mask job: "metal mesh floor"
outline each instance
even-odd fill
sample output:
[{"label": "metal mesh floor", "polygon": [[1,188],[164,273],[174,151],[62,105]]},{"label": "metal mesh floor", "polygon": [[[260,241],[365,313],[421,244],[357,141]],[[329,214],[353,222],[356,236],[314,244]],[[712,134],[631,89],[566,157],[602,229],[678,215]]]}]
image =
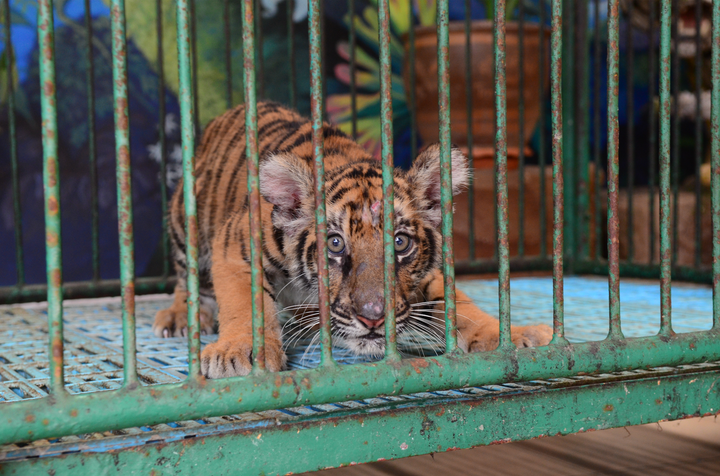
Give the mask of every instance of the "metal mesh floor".
[{"label": "metal mesh floor", "polygon": [[[160,439],[166,441],[197,435],[213,434],[246,425],[260,425],[270,422],[290,421],[307,415],[335,412],[359,407],[370,408],[419,399],[492,397],[500,393],[538,391],[553,387],[634,377],[647,373],[658,374],[718,366],[711,363],[673,369],[667,368],[565,379],[552,379],[521,384],[506,384],[321,405],[210,418],[61,438],[0,447],[0,461],[39,455],[46,455],[77,451],[86,441],[101,438],[116,438],[119,445],[136,444]],[[119,299],[113,298],[99,300],[67,301],[64,308],[66,384],[71,393],[95,392],[119,388],[122,380],[122,331]],[[48,375],[46,310],[42,304],[19,307],[0,306],[0,403],[47,396]],[[183,338],[158,339],[153,336],[151,326],[155,312],[170,304],[170,296],[144,296],[137,299],[137,354],[139,378],[144,385],[176,382],[185,378],[187,365],[187,344]],[[567,335],[573,342],[603,339],[607,332],[607,280],[600,278],[572,277],[565,280],[565,310]],[[628,280],[621,287],[623,327],[626,336],[652,335],[657,332],[659,317],[659,294],[657,282]],[[522,278],[511,281],[513,324],[552,323],[552,280],[548,278]],[[710,329],[712,320],[711,289],[707,286],[675,285],[673,291],[673,323],[678,332]],[[498,314],[497,282],[488,280],[458,281],[458,286],[482,308],[491,314]],[[300,346],[288,352],[292,368],[314,366],[317,352]],[[333,352],[337,360],[344,364],[357,362],[346,350],[338,349]],[[215,340],[217,336],[202,336],[203,345]]]},{"label": "metal mesh floor", "polygon": [[[71,394],[108,390],[119,388],[122,382],[122,330],[119,299],[67,301],[64,308],[66,384]],[[0,306],[0,401],[14,401],[45,396],[49,379],[47,353],[47,322],[45,309],[41,304],[22,307]],[[170,304],[170,296],[146,296],[138,298],[136,314],[138,374],[142,383],[148,385],[176,382],[185,378],[187,365],[187,344],[184,338],[155,338],[151,330],[154,314]],[[570,277],[565,280],[565,317],[567,337],[573,342],[600,340],[607,334],[607,282],[604,278]],[[659,327],[659,290],[656,282],[628,280],[621,285],[621,298],[623,331],[628,338],[655,334]],[[552,323],[552,282],[550,278],[522,278],[511,281],[511,316],[514,324]],[[674,327],[677,332],[708,330],[712,324],[711,287],[695,285],[674,285],[672,298]],[[485,311],[498,315],[497,280],[458,281],[458,286]],[[307,340],[288,350],[289,364],[292,369],[314,367],[320,359],[316,348],[308,349]],[[352,356],[347,350],[334,348],[334,356],[340,363],[348,364],[367,360]],[[203,345],[216,340],[217,335],[201,337]]]}]

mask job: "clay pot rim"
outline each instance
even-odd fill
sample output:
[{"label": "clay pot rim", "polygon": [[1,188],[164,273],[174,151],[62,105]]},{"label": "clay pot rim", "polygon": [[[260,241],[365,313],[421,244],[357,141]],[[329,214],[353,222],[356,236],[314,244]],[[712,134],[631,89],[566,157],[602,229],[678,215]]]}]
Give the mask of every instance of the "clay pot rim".
[{"label": "clay pot rim", "polygon": [[[471,31],[483,31],[492,30],[494,26],[494,20],[482,19],[484,20],[473,20],[471,23]],[[430,25],[417,25],[414,28],[416,34],[426,34],[431,33],[437,35],[437,27]],[[455,20],[449,22],[449,31],[454,32],[458,31],[465,32],[465,20]],[[540,22],[530,22],[526,21],[524,24],[525,31],[537,32],[540,28]],[[519,22],[515,21],[506,21],[506,32],[514,32],[519,31],[520,27]],[[544,27],[545,33],[549,36],[552,28]],[[401,36],[406,40],[409,35],[407,33]]]}]

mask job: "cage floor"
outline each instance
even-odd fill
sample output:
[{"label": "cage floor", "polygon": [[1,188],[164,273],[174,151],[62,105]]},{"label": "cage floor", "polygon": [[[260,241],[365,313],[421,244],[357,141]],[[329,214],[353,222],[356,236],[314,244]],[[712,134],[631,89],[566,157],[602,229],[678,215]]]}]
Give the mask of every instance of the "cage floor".
[{"label": "cage floor", "polygon": [[[0,461],[77,451],[88,440],[113,438],[117,445],[134,444],[160,439],[168,441],[194,435],[211,435],[245,426],[292,420],[319,413],[331,413],[354,408],[382,408],[388,405],[422,399],[471,398],[491,398],[501,393],[541,391],[556,386],[599,382],[605,379],[630,378],[650,373],[655,375],[717,366],[716,362],[673,369],[665,368],[515,384],[496,385],[320,405],[210,418],[61,438],[0,447]],[[119,299],[68,301],[64,306],[66,385],[70,393],[85,393],[119,388],[122,380],[122,334]],[[48,377],[46,309],[43,303],[19,306],[0,306],[0,403],[41,397],[47,394]],[[187,365],[187,344],[183,338],[158,339],[152,335],[151,326],[155,312],[171,303],[169,296],[141,296],[136,303],[138,377],[144,385],[177,382],[185,377]],[[565,305],[566,327],[570,341],[602,340],[607,332],[607,281],[600,278],[572,277],[565,280]],[[656,281],[627,281],[621,286],[623,329],[627,336],[651,335],[657,332],[659,317],[659,293]],[[513,324],[550,323],[552,318],[552,279],[544,278],[516,278],[511,283]],[[710,287],[693,285],[675,285],[673,291],[673,321],[678,332],[710,329],[712,315]],[[492,314],[498,314],[497,282],[489,280],[464,280],[457,283],[480,307]],[[314,366],[317,350],[300,347],[288,352],[292,368]],[[335,355],[339,362],[347,364],[357,361],[344,350],[336,348]],[[202,336],[203,345],[212,342],[217,336]]]},{"label": "cage floor", "polygon": [[[64,308],[66,383],[69,393],[81,393],[118,389],[122,382],[122,330],[119,298],[97,300],[67,301]],[[41,304],[20,307],[2,306],[0,312],[0,402],[37,398],[47,395],[48,376],[46,308]],[[150,385],[176,382],[185,378],[187,369],[187,344],[184,338],[156,339],[151,330],[154,314],[170,304],[170,296],[142,296],[136,302],[137,354],[139,378],[143,384]],[[592,277],[571,277],[564,280],[566,333],[571,342],[599,340],[607,335],[608,298],[607,279]],[[623,332],[628,337],[654,335],[659,329],[659,287],[654,281],[627,280],[621,286],[621,305]],[[552,323],[552,281],[550,277],[513,279],[511,286],[511,316],[514,324]],[[673,287],[672,301],[674,328],[678,333],[711,329],[712,323],[712,294],[709,286],[678,284]],[[458,286],[485,311],[498,316],[497,280],[468,280],[458,282]],[[292,369],[314,367],[320,361],[317,346],[309,345],[313,339],[304,339],[298,346],[288,349],[289,365]],[[352,356],[346,349],[336,348],[333,355],[341,364],[348,364],[367,360]],[[203,345],[216,340],[217,335],[201,337]]]}]

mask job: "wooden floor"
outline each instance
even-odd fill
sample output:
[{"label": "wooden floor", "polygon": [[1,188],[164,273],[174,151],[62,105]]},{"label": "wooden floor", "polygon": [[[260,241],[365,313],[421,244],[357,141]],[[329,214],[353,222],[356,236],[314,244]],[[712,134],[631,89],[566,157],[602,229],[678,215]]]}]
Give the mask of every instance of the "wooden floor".
[{"label": "wooden floor", "polygon": [[652,475],[720,475],[720,424],[714,416],[677,421],[531,440],[500,445],[368,464],[304,474],[323,476],[359,476],[392,475],[396,476],[490,475],[578,475],[595,474]]}]

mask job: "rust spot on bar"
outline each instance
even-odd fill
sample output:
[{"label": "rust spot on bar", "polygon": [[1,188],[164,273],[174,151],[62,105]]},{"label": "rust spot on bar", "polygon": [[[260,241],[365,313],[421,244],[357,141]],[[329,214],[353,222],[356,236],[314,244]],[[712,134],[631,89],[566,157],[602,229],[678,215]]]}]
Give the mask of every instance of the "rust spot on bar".
[{"label": "rust spot on bar", "polygon": [[35,422],[35,416],[31,414],[27,414],[29,415],[26,415],[25,420],[26,422],[31,423]]},{"label": "rust spot on bar", "polygon": [[72,409],[70,413],[71,417],[77,417],[78,415],[78,410],[76,409]]},{"label": "rust spot on bar", "polygon": [[603,411],[608,412],[612,411],[614,410],[614,406],[610,404],[606,404],[603,408]]}]

